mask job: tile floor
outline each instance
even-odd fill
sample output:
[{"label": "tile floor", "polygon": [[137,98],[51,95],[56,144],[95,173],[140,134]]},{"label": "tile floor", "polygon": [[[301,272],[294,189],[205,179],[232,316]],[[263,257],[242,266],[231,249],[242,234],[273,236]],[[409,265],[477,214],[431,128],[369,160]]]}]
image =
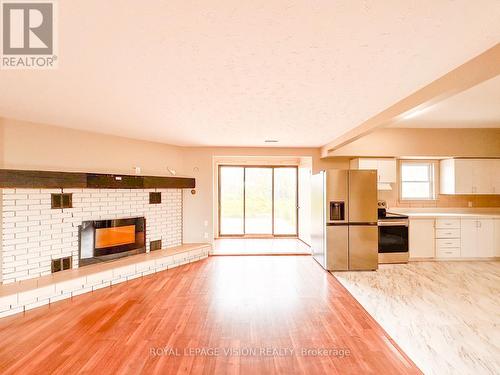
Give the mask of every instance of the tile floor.
[{"label": "tile floor", "polygon": [[311,254],[310,247],[298,239],[294,238],[280,238],[258,239],[247,238],[243,239],[239,238],[225,238],[215,240],[213,255],[257,255],[292,254]]},{"label": "tile floor", "polygon": [[500,374],[500,262],[415,262],[405,265],[382,265],[377,272],[334,272],[336,277],[388,333],[425,374],[477,374]]}]

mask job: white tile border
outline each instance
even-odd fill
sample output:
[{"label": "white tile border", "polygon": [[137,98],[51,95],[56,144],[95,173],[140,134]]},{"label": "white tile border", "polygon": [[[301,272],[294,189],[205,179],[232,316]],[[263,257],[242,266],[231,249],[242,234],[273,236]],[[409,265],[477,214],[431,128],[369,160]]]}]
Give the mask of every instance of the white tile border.
[{"label": "white tile border", "polygon": [[155,273],[160,272],[186,264],[198,261],[207,258],[211,249],[211,245],[205,245],[191,250],[150,260],[148,260],[125,266],[118,266],[115,268],[90,274],[86,276],[78,276],[73,279],[66,280],[28,290],[7,295],[0,297],[0,318],[20,313],[38,307],[66,299],[131,280]]}]

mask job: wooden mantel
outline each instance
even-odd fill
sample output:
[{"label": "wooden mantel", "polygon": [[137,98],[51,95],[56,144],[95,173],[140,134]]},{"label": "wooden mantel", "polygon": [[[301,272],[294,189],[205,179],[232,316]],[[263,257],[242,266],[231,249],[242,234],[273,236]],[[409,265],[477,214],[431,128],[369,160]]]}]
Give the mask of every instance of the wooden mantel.
[{"label": "wooden mantel", "polygon": [[82,173],[47,171],[38,171],[20,170],[0,169],[0,188],[68,188],[129,189],[172,188],[172,189],[195,188],[195,179],[183,177],[143,176],[112,174]]}]

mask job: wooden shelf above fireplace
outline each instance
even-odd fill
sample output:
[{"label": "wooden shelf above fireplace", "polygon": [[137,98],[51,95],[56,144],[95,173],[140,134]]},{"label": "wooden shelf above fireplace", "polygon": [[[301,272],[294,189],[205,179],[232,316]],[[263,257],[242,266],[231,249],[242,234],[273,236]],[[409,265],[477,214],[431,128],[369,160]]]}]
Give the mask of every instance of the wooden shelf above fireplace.
[{"label": "wooden shelf above fireplace", "polygon": [[112,174],[80,173],[67,172],[39,171],[20,170],[0,169],[0,188],[75,188],[124,189],[149,189],[154,188],[191,189],[195,188],[195,179],[183,177],[143,176]]}]

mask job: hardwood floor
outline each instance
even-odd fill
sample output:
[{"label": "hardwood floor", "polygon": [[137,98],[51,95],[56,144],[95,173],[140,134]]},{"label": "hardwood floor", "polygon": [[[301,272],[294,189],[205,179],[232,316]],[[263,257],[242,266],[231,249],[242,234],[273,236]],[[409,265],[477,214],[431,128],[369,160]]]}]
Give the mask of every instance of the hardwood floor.
[{"label": "hardwood floor", "polygon": [[[74,298],[16,316],[0,320],[0,374],[52,373],[56,374],[83,373],[105,374],[109,373],[210,374],[418,374],[418,369],[332,275],[322,270],[310,256],[215,257]],[[240,354],[226,351],[240,349]]]}]

